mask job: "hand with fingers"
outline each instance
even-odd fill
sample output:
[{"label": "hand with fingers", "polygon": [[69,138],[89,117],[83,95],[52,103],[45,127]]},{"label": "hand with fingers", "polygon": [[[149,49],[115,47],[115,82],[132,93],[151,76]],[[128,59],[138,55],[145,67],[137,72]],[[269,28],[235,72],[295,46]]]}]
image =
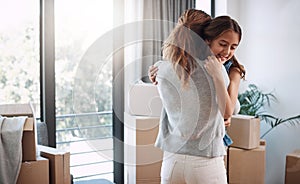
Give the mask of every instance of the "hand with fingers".
[{"label": "hand with fingers", "polygon": [[212,75],[213,79],[215,77],[222,77],[222,70],[223,64],[220,62],[218,60],[215,56],[208,56],[208,57],[205,62],[205,65],[204,66],[207,71],[211,77]]},{"label": "hand with fingers", "polygon": [[158,71],[158,67],[153,65],[152,65],[150,66],[149,67],[148,72],[148,76],[151,82],[155,85],[157,85],[158,82],[156,80],[157,73]]},{"label": "hand with fingers", "polygon": [[226,128],[230,126],[231,124],[231,118],[227,118],[229,119],[224,119],[225,127]]}]

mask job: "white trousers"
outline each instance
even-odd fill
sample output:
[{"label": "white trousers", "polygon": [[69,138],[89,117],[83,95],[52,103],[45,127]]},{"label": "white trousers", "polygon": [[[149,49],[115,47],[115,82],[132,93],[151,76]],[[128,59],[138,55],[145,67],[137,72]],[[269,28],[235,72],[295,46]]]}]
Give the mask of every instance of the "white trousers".
[{"label": "white trousers", "polygon": [[164,156],[162,164],[161,173],[161,184],[227,184],[226,170],[224,163],[224,156],[211,158],[205,157],[193,156],[164,152]]}]

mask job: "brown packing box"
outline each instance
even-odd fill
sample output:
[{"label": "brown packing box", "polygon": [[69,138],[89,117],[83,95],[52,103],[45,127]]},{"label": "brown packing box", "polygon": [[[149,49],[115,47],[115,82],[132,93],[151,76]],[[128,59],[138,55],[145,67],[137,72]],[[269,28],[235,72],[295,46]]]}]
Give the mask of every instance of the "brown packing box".
[{"label": "brown packing box", "polygon": [[70,175],[70,152],[63,151],[55,148],[39,145],[38,146],[38,150],[40,151],[40,155],[45,158],[49,159],[50,171],[50,183],[53,184],[70,184],[71,180]]},{"label": "brown packing box", "polygon": [[22,161],[35,161],[36,159],[36,143],[35,124],[35,120],[32,118],[27,118],[25,123],[23,131],[22,144]]},{"label": "brown packing box", "polygon": [[230,146],[233,147],[247,149],[253,149],[258,147],[259,146],[260,138],[260,119],[253,116],[243,115],[233,115],[231,119],[231,126],[227,128],[227,132],[233,141],[233,144]]},{"label": "brown packing box", "polygon": [[286,159],[285,177],[285,184],[299,184],[300,182],[300,150],[295,150],[295,151],[289,154],[287,154]]},{"label": "brown packing box", "polygon": [[22,141],[22,161],[35,161],[36,159],[36,145],[37,141],[36,136],[36,128],[34,115],[32,106],[29,104],[4,104],[0,105],[0,115],[8,117],[24,116],[28,116],[24,125]]},{"label": "brown packing box", "polygon": [[17,182],[17,184],[49,184],[49,163],[48,159],[40,157],[38,157],[36,161],[30,161],[22,162],[20,171],[19,176]]},{"label": "brown packing box", "polygon": [[230,147],[229,148],[229,156],[227,161],[229,165],[228,166],[228,170],[227,170],[229,178],[229,184],[264,184],[265,182],[266,160],[266,145],[264,140],[262,140],[260,146],[254,149],[249,150]]}]

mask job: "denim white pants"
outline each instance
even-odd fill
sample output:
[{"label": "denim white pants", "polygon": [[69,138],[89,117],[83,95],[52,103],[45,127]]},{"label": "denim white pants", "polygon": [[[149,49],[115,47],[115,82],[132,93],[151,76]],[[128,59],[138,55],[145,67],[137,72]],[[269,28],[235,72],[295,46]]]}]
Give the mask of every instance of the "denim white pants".
[{"label": "denim white pants", "polygon": [[162,163],[161,174],[161,184],[227,184],[226,171],[224,163],[224,156],[211,158],[205,157],[193,156],[164,152],[164,158]]}]

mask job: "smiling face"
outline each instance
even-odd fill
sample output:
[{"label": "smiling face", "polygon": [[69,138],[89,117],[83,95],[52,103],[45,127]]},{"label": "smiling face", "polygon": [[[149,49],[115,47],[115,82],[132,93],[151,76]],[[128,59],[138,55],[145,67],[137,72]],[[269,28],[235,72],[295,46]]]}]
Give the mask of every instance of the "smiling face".
[{"label": "smiling face", "polygon": [[215,39],[211,41],[206,41],[208,44],[210,48],[213,53],[222,64],[223,64],[227,61],[233,56],[236,49],[239,43],[239,34],[235,32],[232,30],[228,30],[223,33],[218,37]]}]

